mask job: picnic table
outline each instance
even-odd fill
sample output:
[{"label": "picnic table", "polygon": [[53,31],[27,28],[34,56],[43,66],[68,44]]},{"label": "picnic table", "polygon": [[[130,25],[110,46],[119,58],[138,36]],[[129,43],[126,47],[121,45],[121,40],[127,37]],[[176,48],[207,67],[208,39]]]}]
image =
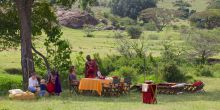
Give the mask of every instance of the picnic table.
[{"label": "picnic table", "polygon": [[106,85],[110,84],[112,82],[109,80],[103,79],[99,79],[87,78],[83,78],[80,80],[79,89],[80,90],[92,90],[97,91],[97,92],[101,97],[102,94],[103,84]]}]

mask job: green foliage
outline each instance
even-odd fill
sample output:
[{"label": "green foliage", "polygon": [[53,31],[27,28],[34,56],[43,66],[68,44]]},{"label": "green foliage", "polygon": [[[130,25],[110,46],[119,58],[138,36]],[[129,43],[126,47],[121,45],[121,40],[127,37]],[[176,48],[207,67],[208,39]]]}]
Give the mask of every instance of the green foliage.
[{"label": "green foliage", "polygon": [[211,0],[209,3],[208,9],[220,9],[220,0]]},{"label": "green foliage", "polygon": [[190,21],[192,25],[198,28],[212,29],[218,27],[220,27],[220,9],[210,9],[205,11],[199,12],[198,12],[194,14],[190,17]]},{"label": "green foliage", "polygon": [[139,17],[141,21],[142,19],[145,23],[152,22],[154,23],[157,29],[157,31],[162,31],[164,27],[165,27],[170,24],[173,19],[174,21],[175,15],[176,17],[176,13],[175,11],[170,9],[156,8],[148,8],[142,11],[141,12]]},{"label": "green foliage", "polygon": [[10,2],[4,1],[3,0],[0,4],[0,35],[0,51],[5,50],[9,48],[14,48],[18,47],[18,45],[20,41],[19,30],[18,32],[19,24],[19,19],[16,12],[16,8],[14,4]]},{"label": "green foliage", "polygon": [[216,30],[192,30],[184,31],[183,33],[186,43],[192,48],[188,49],[188,50],[190,54],[189,55],[193,58],[199,58],[201,64],[205,64],[208,58],[217,54],[220,52],[220,40],[219,35],[220,33],[219,29],[214,29]]},{"label": "green foliage", "polygon": [[94,27],[95,29],[95,27],[91,25],[85,25],[83,29],[85,34],[85,37],[93,37],[95,36],[91,33],[95,31]]},{"label": "green foliage", "polygon": [[75,61],[74,59],[74,64],[76,68],[76,72],[79,76],[79,74],[83,74],[84,72],[85,66],[85,62],[86,62],[83,56],[83,52],[79,52],[77,55]]},{"label": "green foliage", "polygon": [[208,66],[203,66],[198,70],[200,71],[198,71],[200,76],[211,77],[213,77],[213,73]]},{"label": "green foliage", "polygon": [[131,36],[131,39],[139,39],[141,36],[142,32],[143,32],[141,28],[136,26],[131,26],[133,27],[128,27],[127,30],[128,35]]},{"label": "green foliage", "polygon": [[133,19],[137,19],[137,16],[140,14],[138,13],[144,9],[149,8],[156,7],[157,0],[112,0],[111,5],[111,10],[113,14],[123,17],[129,17]]},{"label": "green foliage", "polygon": [[125,18],[121,18],[119,21],[120,25],[125,26],[136,25],[136,21],[128,17],[123,17]]},{"label": "green foliage", "polygon": [[185,62],[184,59],[184,53],[185,53],[184,49],[173,44],[168,42],[166,42],[163,44],[163,48],[164,48],[162,52],[161,53],[161,61],[165,63],[173,63],[179,65],[184,62]]},{"label": "green foliage", "polygon": [[144,29],[150,31],[157,31],[157,28],[154,22],[147,22],[149,23],[144,23],[143,26]]},{"label": "green foliage", "polygon": [[121,31],[115,31],[114,34],[114,38],[118,39],[122,39],[124,36]]},{"label": "green foliage", "polygon": [[[71,52],[71,48],[69,42],[61,39],[62,32],[55,15],[54,11],[51,6],[47,3],[38,3],[40,4],[35,4],[33,12],[34,13],[33,18],[33,23],[35,23],[35,25],[33,25],[33,29],[32,34],[36,36],[42,35],[42,31],[44,31],[47,37],[46,38],[44,44],[45,47],[47,52],[47,56],[46,57],[51,67],[56,69],[62,73],[66,71],[72,64],[70,57]],[[43,70],[47,70],[46,69],[43,64],[44,64],[43,60],[39,56],[35,55],[35,64],[40,68]]]},{"label": "green foliage", "polygon": [[0,74],[0,87],[1,93],[3,91],[7,91],[11,89],[20,88],[22,87],[22,82],[21,77],[14,75]]},{"label": "green foliage", "polygon": [[182,19],[186,19],[194,13],[195,13],[195,10],[191,10],[189,9],[191,6],[191,4],[186,1],[182,0],[178,0],[173,3],[175,7],[179,8],[177,9],[179,12],[179,17]]},{"label": "green foliage", "polygon": [[145,40],[143,38],[134,40],[133,39],[129,39],[123,38],[121,39],[117,39],[116,41],[117,45],[117,49],[119,53],[123,56],[128,58],[137,57],[143,58],[145,56],[146,50]]},{"label": "green foliage", "polygon": [[111,76],[117,76],[123,78],[130,77],[133,81],[134,83],[137,79],[137,69],[131,67],[125,66],[120,67],[118,70],[117,70],[113,72],[110,73]]},{"label": "green foliage", "polygon": [[176,64],[170,63],[166,63],[168,64],[165,64],[162,71],[163,73],[163,77],[165,81],[170,82],[183,82],[187,81],[187,78],[183,72],[182,74],[182,72],[178,67]]}]

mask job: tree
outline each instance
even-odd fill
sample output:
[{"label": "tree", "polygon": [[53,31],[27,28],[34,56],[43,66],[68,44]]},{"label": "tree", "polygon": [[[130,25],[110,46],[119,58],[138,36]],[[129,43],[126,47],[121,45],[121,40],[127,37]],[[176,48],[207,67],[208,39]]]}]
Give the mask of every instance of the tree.
[{"label": "tree", "polygon": [[139,18],[145,22],[149,22],[150,21],[154,22],[155,26],[156,26],[158,31],[162,31],[164,27],[166,27],[169,23],[170,25],[171,21],[175,18],[175,11],[170,9],[156,8],[150,8],[146,9],[142,11],[141,12]]},{"label": "tree", "polygon": [[137,57],[141,58],[145,57],[146,52],[146,48],[145,41],[144,39],[139,39],[133,40],[124,38],[120,38],[116,40],[116,43],[118,47],[117,48],[117,49],[121,55],[125,56],[126,58],[130,58]]},{"label": "tree", "polygon": [[182,19],[186,19],[194,13],[197,11],[193,10],[188,9],[191,7],[191,4],[183,0],[178,0],[174,2],[173,1],[173,5],[179,9],[176,9],[180,12],[179,15],[180,13],[179,17]]},{"label": "tree", "polygon": [[[32,8],[39,3],[43,2],[41,1],[27,0],[1,0],[0,3],[0,13],[2,17],[1,18],[1,25],[0,25],[2,30],[0,31],[1,41],[3,45],[3,49],[9,47],[18,45],[18,41],[20,41],[21,47],[21,62],[23,77],[23,83],[24,89],[26,89],[28,84],[28,79],[31,73],[35,71],[32,50],[33,45],[32,44],[32,35],[34,35],[41,32],[41,30],[34,30],[33,25],[32,15],[33,13]],[[71,6],[77,0],[58,0],[52,2],[55,3],[67,6]],[[90,5],[96,0],[79,0],[81,8],[84,9],[89,3]],[[7,19],[6,17],[14,21],[5,20]],[[36,26],[40,27],[44,25],[45,24],[41,25]],[[6,24],[7,22],[11,24],[13,25]],[[45,11],[40,11],[46,13],[48,13]],[[33,31],[37,31],[34,34]],[[49,32],[48,32],[50,34],[54,34]],[[16,22],[14,23],[11,22]],[[8,44],[5,43],[10,43]]]},{"label": "tree", "polygon": [[131,26],[133,27],[128,27],[127,30],[128,35],[131,36],[131,39],[139,39],[141,36],[142,32],[143,32],[141,28],[137,26]]},{"label": "tree", "polygon": [[198,12],[192,15],[190,18],[191,25],[196,26],[198,28],[212,29],[218,27],[220,27],[220,9],[210,9],[200,12]]},{"label": "tree", "polygon": [[183,33],[186,43],[190,46],[189,53],[190,57],[197,58],[199,58],[201,64],[205,64],[208,58],[213,56],[219,53],[220,51],[220,39],[219,34],[220,36],[220,30],[218,29],[214,29],[216,30],[194,30],[188,31],[190,30],[183,32]]},{"label": "tree", "polygon": [[140,12],[144,9],[149,8],[156,7],[157,0],[112,0],[111,5],[111,10],[113,14],[123,17],[129,17],[136,20],[139,14],[139,12]]},{"label": "tree", "polygon": [[208,9],[220,9],[220,0],[211,0],[208,6]]}]

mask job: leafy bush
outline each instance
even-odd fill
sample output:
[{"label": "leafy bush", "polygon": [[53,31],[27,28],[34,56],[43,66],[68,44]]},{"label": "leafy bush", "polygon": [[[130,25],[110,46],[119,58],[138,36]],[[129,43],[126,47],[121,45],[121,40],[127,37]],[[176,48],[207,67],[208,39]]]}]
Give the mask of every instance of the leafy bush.
[{"label": "leafy bush", "polygon": [[165,64],[162,71],[163,73],[163,77],[165,81],[170,82],[185,82],[187,79],[188,78],[184,75],[186,74],[183,74],[181,70],[175,65],[177,64],[169,63],[167,64]]},{"label": "leafy bush", "polygon": [[136,25],[136,21],[128,17],[123,17],[125,18],[121,18],[120,21],[119,21],[121,25],[126,26],[132,25]]},{"label": "leafy bush", "polygon": [[206,66],[205,66],[201,68],[199,72],[199,75],[209,77],[213,77],[213,72]]},{"label": "leafy bush", "polygon": [[110,73],[111,76],[116,76],[126,78],[124,77],[128,77],[133,78],[131,79],[135,82],[137,79],[137,69],[131,67],[125,66],[121,67],[120,69]]},{"label": "leafy bush", "polygon": [[197,27],[199,28],[212,29],[218,27],[220,27],[220,9],[210,9],[202,12],[198,12],[194,14],[190,17],[190,21],[192,25]]},{"label": "leafy bush", "polygon": [[136,39],[140,38],[140,37],[142,33],[143,32],[141,28],[136,26],[137,27],[131,27],[127,28],[127,32],[130,37],[131,35],[131,39]]},{"label": "leafy bush", "polygon": [[3,91],[7,91],[11,89],[21,88],[22,86],[22,80],[20,76],[14,75],[0,74],[0,90]]},{"label": "leafy bush", "polygon": [[175,25],[172,26],[173,30],[179,30],[181,28],[179,26]]},{"label": "leafy bush", "polygon": [[119,39],[123,38],[125,36],[123,35],[122,35],[121,31],[115,31],[114,34],[114,38]]},{"label": "leafy bush", "polygon": [[95,36],[91,33],[95,31],[94,27],[95,29],[95,27],[91,25],[85,25],[83,31],[84,29],[85,37],[93,37]]},{"label": "leafy bush", "polygon": [[155,23],[151,22],[147,23],[144,23],[143,27],[145,27],[143,28],[149,31],[157,31],[157,27],[156,27]]}]

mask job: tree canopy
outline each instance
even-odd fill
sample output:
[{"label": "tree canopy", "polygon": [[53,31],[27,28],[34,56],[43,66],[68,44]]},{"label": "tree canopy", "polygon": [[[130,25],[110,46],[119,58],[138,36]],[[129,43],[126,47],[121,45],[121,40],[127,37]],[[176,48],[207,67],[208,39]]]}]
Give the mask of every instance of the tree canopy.
[{"label": "tree canopy", "polygon": [[111,5],[111,10],[113,14],[123,17],[129,17],[133,19],[137,19],[138,16],[141,11],[147,8],[149,8],[156,7],[157,1],[158,0],[112,0]]},{"label": "tree canopy", "polygon": [[198,12],[194,14],[190,17],[190,21],[192,25],[197,27],[200,28],[212,29],[218,27],[220,27],[220,9],[210,9],[200,12]]}]

